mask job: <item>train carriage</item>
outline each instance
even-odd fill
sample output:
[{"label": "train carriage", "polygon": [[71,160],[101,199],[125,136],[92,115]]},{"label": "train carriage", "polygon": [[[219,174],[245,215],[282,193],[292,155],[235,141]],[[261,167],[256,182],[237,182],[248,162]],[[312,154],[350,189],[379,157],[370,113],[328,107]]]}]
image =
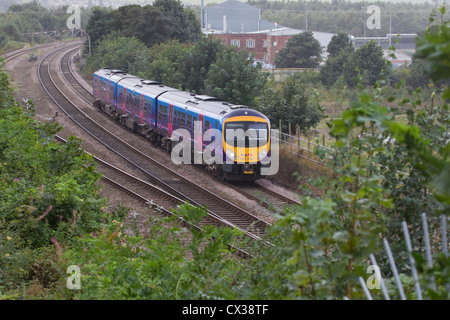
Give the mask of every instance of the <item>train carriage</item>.
[{"label": "train carriage", "polygon": [[[261,161],[269,154],[270,136],[270,123],[267,117],[260,113],[245,106],[233,105],[213,97],[193,94],[165,86],[158,82],[141,79],[119,70],[104,68],[94,73],[94,81],[93,92],[96,99],[93,105],[99,110],[108,114],[128,128],[142,135],[155,144],[159,145],[171,153],[173,148],[181,142],[189,146],[189,158],[192,162],[202,164],[215,175],[230,180],[254,180],[260,177]],[[211,156],[205,158],[205,153]]]}]

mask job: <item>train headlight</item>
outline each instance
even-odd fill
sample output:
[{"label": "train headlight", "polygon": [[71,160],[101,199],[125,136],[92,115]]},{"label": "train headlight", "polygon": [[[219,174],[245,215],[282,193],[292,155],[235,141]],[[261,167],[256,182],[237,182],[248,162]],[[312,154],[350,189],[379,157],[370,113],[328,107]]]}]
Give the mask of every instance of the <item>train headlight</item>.
[{"label": "train headlight", "polygon": [[228,157],[232,160],[236,159],[235,158],[235,153],[233,151],[229,150],[227,150],[226,153]]},{"label": "train headlight", "polygon": [[264,149],[260,151],[258,155],[258,159],[261,160],[267,155],[267,151],[268,150]]}]

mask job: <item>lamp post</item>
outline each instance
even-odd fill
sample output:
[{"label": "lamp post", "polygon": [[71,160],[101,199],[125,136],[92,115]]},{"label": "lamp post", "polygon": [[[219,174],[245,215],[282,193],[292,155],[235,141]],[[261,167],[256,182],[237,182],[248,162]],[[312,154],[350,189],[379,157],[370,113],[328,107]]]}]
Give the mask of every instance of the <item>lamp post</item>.
[{"label": "lamp post", "polygon": [[307,9],[307,5],[305,2],[305,31],[308,31],[308,22]]},{"label": "lamp post", "polygon": [[392,19],[391,10],[392,4],[392,0],[390,1],[389,14],[390,15],[389,22],[389,47],[393,46],[392,45]]},{"label": "lamp post", "polygon": [[363,20],[364,28],[364,43],[366,43],[366,13],[367,9],[366,6],[363,6],[364,14],[364,22]]}]

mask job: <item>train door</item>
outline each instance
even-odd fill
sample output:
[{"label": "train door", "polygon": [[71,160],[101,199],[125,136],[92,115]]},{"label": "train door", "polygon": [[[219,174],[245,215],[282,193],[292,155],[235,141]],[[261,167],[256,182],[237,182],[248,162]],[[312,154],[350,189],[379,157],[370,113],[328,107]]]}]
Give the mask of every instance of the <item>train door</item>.
[{"label": "train door", "polygon": [[126,106],[128,98],[127,89],[128,88],[124,87],[124,92],[123,107],[123,114],[126,114]]},{"label": "train door", "polygon": [[99,97],[99,93],[100,79],[100,75],[97,75],[97,79],[95,89],[95,96],[98,97]]},{"label": "train door", "polygon": [[203,130],[203,125],[204,115],[200,114],[199,116],[199,120],[197,122],[197,137],[196,137],[198,149],[199,150],[203,151]]},{"label": "train door", "polygon": [[132,106],[132,116],[133,120],[138,121],[139,121],[140,115],[141,96],[135,91],[134,93],[133,91]]},{"label": "train door", "polygon": [[168,126],[168,136],[171,137],[172,135],[173,118],[173,111],[174,107],[173,104],[170,104],[169,109]]},{"label": "train door", "polygon": [[124,98],[124,92],[123,88],[118,85],[117,86],[117,101],[115,107],[116,108],[120,108],[122,106]]},{"label": "train door", "polygon": [[141,94],[140,105],[140,117],[139,115],[140,123],[143,124],[144,122],[144,94]]},{"label": "train door", "polygon": [[144,122],[151,125],[152,126],[154,126],[154,121],[152,124],[152,107],[153,107],[151,99],[147,97],[144,97],[144,109],[143,118]]},{"label": "train door", "polygon": [[109,104],[110,88],[110,80],[108,79],[106,90],[106,103]]}]

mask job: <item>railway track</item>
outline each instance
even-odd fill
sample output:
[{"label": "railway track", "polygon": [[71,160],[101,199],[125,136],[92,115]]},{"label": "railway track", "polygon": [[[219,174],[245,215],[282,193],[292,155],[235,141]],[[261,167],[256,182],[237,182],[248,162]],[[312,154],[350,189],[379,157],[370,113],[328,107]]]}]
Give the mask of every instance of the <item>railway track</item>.
[{"label": "railway track", "polygon": [[[185,201],[154,185],[134,176],[94,155],[91,155],[97,164],[96,171],[102,174],[102,181],[106,184],[124,193],[138,201],[148,206],[149,208],[167,216],[171,216],[174,214],[172,210],[177,208],[181,205],[185,203]],[[200,221],[198,225],[193,224],[182,217],[178,217],[183,224],[201,231],[204,226],[209,225],[227,225],[233,228],[237,227],[230,224],[226,221],[221,220],[220,218],[209,215],[204,219]],[[228,244],[239,256],[247,257],[251,254],[247,250]],[[68,141],[55,134],[55,140],[64,144]]]},{"label": "railway track", "polygon": [[[279,213],[283,211],[286,206],[301,205],[301,203],[295,199],[286,197],[276,192],[255,183],[243,185],[234,185],[227,183],[226,185],[249,198],[256,201],[266,208]],[[89,89],[79,82],[72,70],[70,60],[77,50],[73,50],[64,55],[61,61],[61,71],[67,82],[72,88],[83,100],[92,105],[95,99]]]},{"label": "railway track", "polygon": [[301,205],[300,201],[282,195],[270,189],[264,187],[260,185],[255,182],[255,183],[242,184],[238,185],[226,184],[227,186],[236,190],[247,197],[254,200],[266,208],[281,214],[284,210],[287,207],[295,205]]},{"label": "railway track", "polygon": [[[34,50],[39,49],[47,48],[59,43],[47,43],[49,44],[45,44],[29,48],[25,48],[16,50],[9,52],[6,53],[1,56],[5,61],[5,63],[6,63],[24,54],[28,53],[32,53]],[[75,42],[79,42],[79,40],[75,40],[71,41],[67,41],[66,43]]]},{"label": "railway track", "polygon": [[[194,205],[206,206],[209,216],[222,220],[225,225],[236,227],[252,239],[261,240],[270,224],[239,208],[230,202],[199,186],[186,179],[173,171],[117,137],[92,119],[75,105],[70,100],[58,87],[57,83],[58,79],[55,73],[50,67],[53,60],[63,49],[53,52],[44,57],[39,65],[38,74],[41,83],[47,93],[68,117],[76,123],[95,139],[110,150],[141,171],[146,181],[175,196]],[[66,75],[71,71],[61,63],[62,73]],[[67,47],[64,49],[76,49]]]}]

